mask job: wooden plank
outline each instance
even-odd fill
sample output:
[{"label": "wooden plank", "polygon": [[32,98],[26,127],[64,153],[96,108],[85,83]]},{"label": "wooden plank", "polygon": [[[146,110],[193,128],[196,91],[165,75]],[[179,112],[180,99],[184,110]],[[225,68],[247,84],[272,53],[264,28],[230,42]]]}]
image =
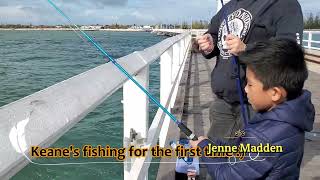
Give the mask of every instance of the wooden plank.
[{"label": "wooden plank", "polygon": [[310,55],[306,54],[305,56],[305,60],[313,63],[320,64],[320,55],[319,57],[312,55]]},{"label": "wooden plank", "polygon": [[318,56],[316,57],[320,58],[320,50],[306,49],[305,50],[305,54],[311,55],[314,56]]}]

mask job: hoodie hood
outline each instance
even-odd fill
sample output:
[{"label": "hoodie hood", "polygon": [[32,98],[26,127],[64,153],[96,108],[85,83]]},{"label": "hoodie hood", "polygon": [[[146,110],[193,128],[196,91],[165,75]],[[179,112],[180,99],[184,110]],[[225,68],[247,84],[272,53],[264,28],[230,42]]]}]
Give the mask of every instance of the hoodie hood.
[{"label": "hoodie hood", "polygon": [[270,111],[262,113],[257,113],[255,117],[248,123],[255,123],[266,119],[284,122],[288,123],[304,131],[310,131],[313,129],[313,125],[315,116],[315,110],[313,105],[311,101],[311,92],[304,90],[303,93],[299,97],[289,101],[287,101],[283,103],[278,105]]}]

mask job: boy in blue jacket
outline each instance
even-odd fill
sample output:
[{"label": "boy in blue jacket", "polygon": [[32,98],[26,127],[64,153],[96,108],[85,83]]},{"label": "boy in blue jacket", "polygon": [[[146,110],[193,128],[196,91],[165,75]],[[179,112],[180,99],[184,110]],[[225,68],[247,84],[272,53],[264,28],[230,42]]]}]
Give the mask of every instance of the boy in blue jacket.
[{"label": "boy in blue jacket", "polygon": [[[189,141],[193,147],[199,147],[203,150],[201,160],[207,166],[209,174],[216,179],[226,179],[230,180],[245,179],[298,179],[304,149],[305,131],[312,131],[315,113],[313,104],[311,102],[311,94],[308,90],[303,90],[304,83],[308,76],[308,72],[304,58],[304,52],[296,42],[288,40],[267,40],[269,41],[257,43],[251,50],[243,53],[240,57],[240,62],[247,65],[246,73],[247,83],[245,89],[249,101],[253,108],[257,113],[249,122],[247,126],[244,130],[245,135],[233,141],[224,141],[220,139],[210,139],[200,136],[198,141]],[[204,156],[205,149],[227,145],[247,147],[248,144],[252,146],[257,145],[271,145],[283,147],[283,151],[274,153],[257,151],[246,152],[244,159],[233,157],[216,157]]]}]

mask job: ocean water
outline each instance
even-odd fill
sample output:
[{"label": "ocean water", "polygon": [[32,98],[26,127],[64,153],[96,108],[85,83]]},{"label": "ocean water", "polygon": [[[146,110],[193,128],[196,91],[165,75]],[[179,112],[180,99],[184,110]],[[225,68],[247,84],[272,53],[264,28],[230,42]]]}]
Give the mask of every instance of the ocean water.
[{"label": "ocean water", "polygon": [[[39,31],[0,31],[0,107],[19,99],[97,66],[101,65],[106,62],[99,53],[80,38],[73,32]],[[67,147],[71,144],[78,147],[88,144],[93,146],[109,144],[112,147],[122,147],[123,115],[123,111],[121,102],[122,98],[122,89],[119,89],[101,105],[60,138],[52,147]],[[31,180],[54,179],[82,180],[89,179],[123,179],[123,164],[119,163],[117,164],[96,164],[82,165],[44,166],[29,164],[12,178],[14,180],[20,180],[33,179]],[[163,40],[163,37],[148,33],[140,32],[100,32],[89,32],[114,58],[118,58],[139,50],[142,50]],[[156,62],[150,66],[150,92],[157,97],[159,97],[159,64]],[[80,159],[35,159],[34,162],[45,163],[58,163],[81,162],[93,161],[108,162],[115,161],[111,159]],[[149,179],[155,179],[157,171],[157,164],[152,164],[149,173]],[[150,103],[150,120],[152,120],[156,110],[156,106]]]}]

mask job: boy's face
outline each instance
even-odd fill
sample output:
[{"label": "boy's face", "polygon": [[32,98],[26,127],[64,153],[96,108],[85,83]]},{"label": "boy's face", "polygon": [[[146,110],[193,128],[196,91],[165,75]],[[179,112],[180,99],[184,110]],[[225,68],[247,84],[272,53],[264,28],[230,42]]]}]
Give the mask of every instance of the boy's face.
[{"label": "boy's face", "polygon": [[252,106],[255,111],[266,111],[273,107],[272,95],[270,91],[271,90],[265,90],[264,91],[262,82],[258,79],[256,77],[254,73],[250,68],[251,67],[247,67],[246,72],[247,83],[245,88],[245,92],[247,93],[248,100],[249,102]]}]

